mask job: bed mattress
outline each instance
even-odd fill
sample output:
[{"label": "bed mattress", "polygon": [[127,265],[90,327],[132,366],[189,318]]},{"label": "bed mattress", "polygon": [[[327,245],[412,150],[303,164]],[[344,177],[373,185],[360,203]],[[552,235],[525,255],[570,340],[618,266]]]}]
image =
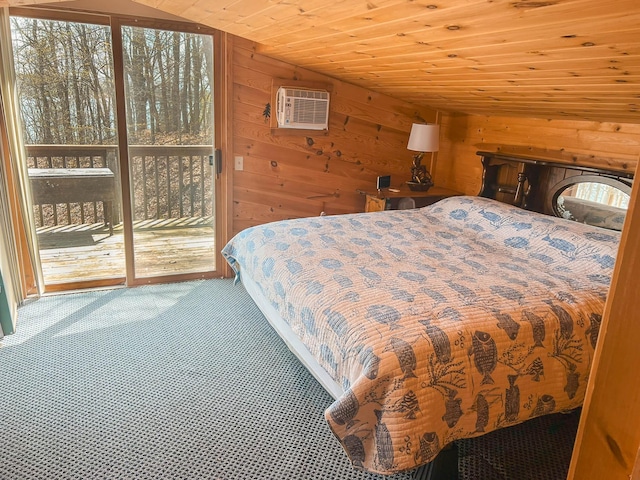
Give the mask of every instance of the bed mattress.
[{"label": "bed mattress", "polygon": [[239,278],[249,277],[263,297],[324,371],[343,391],[325,413],[327,422],[356,467],[385,474],[410,469],[431,461],[444,446],[457,439],[472,437],[545,414],[571,409],[581,405],[619,241],[619,233],[526,211],[488,199],[476,197],[453,197],[421,209],[298,219],[262,225],[240,232],[222,251]]}]

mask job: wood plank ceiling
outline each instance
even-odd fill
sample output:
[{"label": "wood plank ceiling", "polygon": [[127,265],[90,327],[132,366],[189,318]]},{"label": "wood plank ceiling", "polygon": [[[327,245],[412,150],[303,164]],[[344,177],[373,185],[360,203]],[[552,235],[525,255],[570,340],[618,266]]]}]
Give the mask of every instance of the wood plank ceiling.
[{"label": "wood plank ceiling", "polygon": [[[640,3],[636,0],[347,0],[333,2],[318,0],[134,0],[139,3],[255,41],[261,53],[413,103],[442,110],[468,113],[640,123]],[[36,0],[0,0],[0,4],[21,5],[40,2]]]}]

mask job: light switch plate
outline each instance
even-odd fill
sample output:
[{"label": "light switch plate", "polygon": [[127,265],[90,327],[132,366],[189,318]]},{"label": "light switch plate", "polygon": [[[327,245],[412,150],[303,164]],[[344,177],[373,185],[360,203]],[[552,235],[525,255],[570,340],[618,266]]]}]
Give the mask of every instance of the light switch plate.
[{"label": "light switch plate", "polygon": [[242,171],[243,169],[243,156],[235,156],[234,159],[234,169],[238,171]]}]

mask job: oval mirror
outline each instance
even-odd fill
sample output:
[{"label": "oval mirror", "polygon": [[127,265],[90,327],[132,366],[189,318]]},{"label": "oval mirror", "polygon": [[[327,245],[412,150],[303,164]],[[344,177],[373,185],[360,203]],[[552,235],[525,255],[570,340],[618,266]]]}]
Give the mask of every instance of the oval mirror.
[{"label": "oval mirror", "polygon": [[582,175],[568,178],[560,182],[552,188],[551,208],[556,216],[604,228],[616,230],[622,230],[623,225],[630,198],[631,184],[629,180],[593,175]]}]

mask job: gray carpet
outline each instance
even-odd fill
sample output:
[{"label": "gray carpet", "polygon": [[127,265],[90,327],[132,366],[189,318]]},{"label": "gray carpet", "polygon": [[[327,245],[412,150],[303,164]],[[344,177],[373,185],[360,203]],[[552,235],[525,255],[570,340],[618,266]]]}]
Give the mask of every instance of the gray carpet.
[{"label": "gray carpet", "polygon": [[565,480],[567,475],[580,416],[580,408],[571,412],[542,416],[511,427],[501,429],[476,438],[457,441],[459,480]]},{"label": "gray carpet", "polygon": [[[233,286],[231,280],[210,280],[126,289],[108,290],[46,297],[19,309],[18,333],[5,338],[0,349],[0,480],[63,479],[202,479],[238,480],[259,479],[296,480],[369,479],[410,480],[410,473],[386,477],[355,471],[325,422],[323,412],[332,399],[285,347],[241,286]],[[459,472],[461,480],[564,479],[578,420],[566,416],[554,421],[551,416],[460,443]]]},{"label": "gray carpet", "polygon": [[243,289],[228,280],[213,280],[45,297],[20,309],[17,334],[4,338],[0,352],[0,480],[59,479],[339,479],[410,478],[410,474],[383,477],[355,471],[325,422],[322,414],[332,399],[281,342]]}]

